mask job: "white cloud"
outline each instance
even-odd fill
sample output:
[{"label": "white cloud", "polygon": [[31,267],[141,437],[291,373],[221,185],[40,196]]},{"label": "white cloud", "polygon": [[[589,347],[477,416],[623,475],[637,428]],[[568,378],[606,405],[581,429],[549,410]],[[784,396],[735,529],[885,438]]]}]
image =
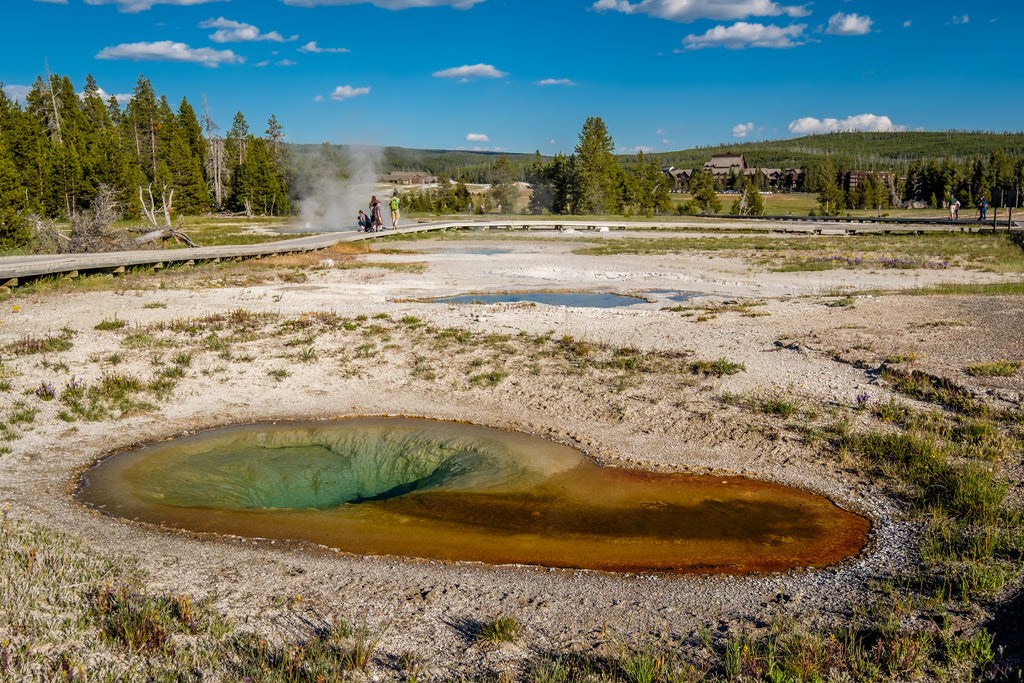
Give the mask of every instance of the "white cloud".
[{"label": "white cloud", "polygon": [[689,35],[682,40],[686,50],[693,50],[711,47],[724,47],[728,49],[761,48],[789,48],[804,44],[799,40],[807,24],[797,24],[786,27],[743,22],[738,22],[731,26],[717,26],[700,35]]},{"label": "white cloud", "polygon": [[572,80],[563,78],[561,79],[548,78],[550,79],[544,79],[538,82],[538,85],[545,86],[556,85],[573,86],[577,85]]},{"label": "white cloud", "polygon": [[470,133],[466,135],[465,140],[468,142],[490,142],[489,138],[486,134],[474,133]]},{"label": "white cloud", "polygon": [[312,53],[316,54],[325,53],[347,53],[351,51],[347,48],[325,48],[318,46],[317,41],[312,41],[297,49],[299,51],[305,53]]},{"label": "white cloud", "polygon": [[84,0],[87,5],[99,5],[116,4],[119,12],[126,13],[137,13],[149,9],[158,4],[180,6],[191,6],[205,4],[212,2],[222,2],[231,0]]},{"label": "white cloud", "polygon": [[647,153],[655,152],[656,148],[649,146],[639,145],[634,147],[626,148],[619,148],[615,151],[620,154],[636,154],[640,152]]},{"label": "white cloud", "polygon": [[294,61],[286,58],[276,62],[276,65],[286,67],[290,66],[294,66],[298,63]]},{"label": "white cloud", "polygon": [[738,138],[745,138],[746,136],[754,131],[754,125],[751,121],[745,124],[738,124],[732,128],[732,136]]},{"label": "white cloud", "polygon": [[847,14],[840,12],[830,17],[825,33],[835,35],[851,36],[856,35],[863,35],[871,32],[871,27],[873,22],[868,16],[861,16],[855,13]]},{"label": "white cloud", "polygon": [[32,88],[30,86],[18,85],[4,85],[3,89],[10,99],[15,100],[23,101]]},{"label": "white cloud", "polygon": [[786,127],[789,133],[795,135],[806,135],[839,132],[861,131],[870,132],[894,132],[907,130],[907,126],[896,126],[888,116],[877,116],[873,114],[861,114],[847,117],[843,120],[831,118],[819,119],[811,117],[805,117],[793,121]]},{"label": "white cloud", "polygon": [[500,78],[505,77],[507,73],[499,71],[495,67],[485,64],[478,64],[474,65],[466,65],[435,72],[431,75],[441,78],[458,79],[466,81],[472,78]]},{"label": "white cloud", "polygon": [[455,9],[468,9],[485,0],[282,0],[286,5],[302,7],[329,6],[338,6],[360,4],[371,4],[382,9],[395,10],[402,10],[414,8],[435,7],[444,7],[449,6]]},{"label": "white cloud", "polygon": [[32,0],[38,2],[43,2],[51,4],[55,4],[68,5],[68,0]]},{"label": "white cloud", "polygon": [[[114,94],[115,99],[119,104],[123,104],[131,100],[133,96],[131,93]],[[97,88],[97,96],[101,98],[105,102],[110,98],[110,94],[101,88]],[[84,97],[84,92],[79,94],[80,97]]]},{"label": "white cloud", "polygon": [[[260,29],[253,25],[226,19],[222,17],[206,20],[199,24],[199,28],[215,28],[219,29],[209,37],[216,43],[233,42],[264,41],[283,42],[287,41],[279,32],[261,33]],[[298,36],[292,36],[289,40],[295,40]]]},{"label": "white cloud", "polygon": [[211,48],[192,48],[186,44],[169,41],[160,41],[156,42],[143,42],[123,44],[104,48],[96,55],[96,59],[114,60],[184,62],[200,64],[215,68],[221,64],[236,64],[245,62],[245,57],[236,55],[230,50],[215,50]]},{"label": "white cloud", "polygon": [[908,28],[911,27],[912,23],[912,20],[907,20],[903,22],[903,26]]},{"label": "white cloud", "polygon": [[336,101],[342,101],[351,98],[368,94],[372,88],[368,87],[363,87],[353,88],[351,85],[337,86],[330,96],[330,99]]},{"label": "white cloud", "polygon": [[970,19],[968,14],[965,14],[961,16],[954,16],[952,20],[952,24],[965,24],[969,23]]},{"label": "white cloud", "polygon": [[699,19],[728,20],[744,19],[753,16],[778,16],[783,14],[793,17],[805,17],[810,13],[805,5],[791,6],[782,6],[770,0],[643,0],[633,5],[627,0],[599,0],[592,5],[592,9],[599,11],[615,11],[627,14],[644,14],[654,17],[678,22],[689,23]]}]

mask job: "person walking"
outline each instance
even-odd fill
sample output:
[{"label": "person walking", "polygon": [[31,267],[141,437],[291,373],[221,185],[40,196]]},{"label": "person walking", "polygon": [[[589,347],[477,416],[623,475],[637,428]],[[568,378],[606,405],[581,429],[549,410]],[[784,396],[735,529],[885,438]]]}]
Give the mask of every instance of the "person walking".
[{"label": "person walking", "polygon": [[383,225],[381,213],[381,204],[374,194],[370,201],[371,223],[371,231],[378,231],[383,229]]},{"label": "person walking", "polygon": [[397,190],[393,192],[390,202],[390,207],[392,224],[392,228],[397,230],[397,226],[400,218],[400,202]]}]

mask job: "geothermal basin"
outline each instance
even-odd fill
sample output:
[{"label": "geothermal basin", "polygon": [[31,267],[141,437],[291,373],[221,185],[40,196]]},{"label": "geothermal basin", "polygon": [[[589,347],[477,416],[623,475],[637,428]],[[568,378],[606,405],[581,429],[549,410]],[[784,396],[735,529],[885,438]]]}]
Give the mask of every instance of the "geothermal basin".
[{"label": "geothermal basin", "polygon": [[454,422],[414,418],[346,418],[326,422],[236,425],[111,454],[85,473],[76,496],[84,504],[109,515],[163,527],[212,534],[306,542],[356,554],[632,572],[715,573],[739,574],[827,566],[859,553],[865,545],[871,523],[820,495],[772,483],[739,477],[663,473],[597,466],[573,448],[531,435]]}]

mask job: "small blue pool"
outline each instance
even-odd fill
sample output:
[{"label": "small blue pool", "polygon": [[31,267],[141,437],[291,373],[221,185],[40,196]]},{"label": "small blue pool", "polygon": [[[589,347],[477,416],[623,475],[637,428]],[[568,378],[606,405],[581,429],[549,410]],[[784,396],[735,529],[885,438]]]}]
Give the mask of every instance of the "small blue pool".
[{"label": "small blue pool", "polygon": [[555,306],[607,308],[630,306],[649,302],[645,298],[605,293],[575,292],[520,292],[518,293],[486,294],[469,294],[438,298],[431,300],[440,303],[501,303],[532,302]]}]

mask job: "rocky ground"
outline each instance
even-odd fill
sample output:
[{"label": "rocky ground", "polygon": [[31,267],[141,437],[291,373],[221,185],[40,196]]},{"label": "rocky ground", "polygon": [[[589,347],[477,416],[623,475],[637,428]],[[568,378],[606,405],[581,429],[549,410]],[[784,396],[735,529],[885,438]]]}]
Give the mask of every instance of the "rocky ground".
[{"label": "rocky ground", "polygon": [[[960,269],[850,269],[780,273],[753,266],[742,254],[580,256],[565,235],[518,240],[422,241],[396,244],[388,252],[354,256],[344,251],[132,278],[113,291],[70,290],[8,298],[0,318],[0,347],[73,329],[73,347],[65,351],[2,357],[12,389],[0,396],[0,414],[9,415],[19,401],[39,411],[0,457],[0,502],[15,514],[73,534],[99,553],[138,557],[151,589],[213,597],[213,607],[241,625],[284,638],[322,620],[360,615],[382,632],[379,666],[415,651],[429,673],[443,677],[505,671],[547,651],[600,651],[652,631],[687,638],[703,625],[722,632],[762,628],[778,617],[825,625],[848,618],[851,605],[868,600],[872,583],[915,561],[918,530],[894,499],[855,467],[806,443],[780,421],[745,409],[744,398],[778,394],[801,406],[794,420],[818,423],[841,416],[866,420],[851,409],[860,393],[873,403],[897,399],[877,373],[887,358],[900,357],[920,371],[950,379],[994,405],[1009,407],[1024,401],[1023,378],[972,378],[963,371],[970,364],[1024,357],[1024,302],[1018,297],[857,295],[865,290],[894,292],[929,284],[994,282],[1007,277]],[[624,575],[518,566],[497,567],[385,557],[363,557],[241,538],[196,537],[110,519],[82,507],[72,498],[82,470],[111,451],[220,425],[258,421],[393,414],[452,419],[535,433],[574,445],[601,464],[675,471],[739,473],[818,491],[872,519],[872,540],[864,553],[836,567],[757,576]],[[625,380],[611,373],[569,373],[553,358],[504,357],[475,349],[440,348],[422,330],[464,329],[475,334],[568,336],[591,343],[743,364],[744,371],[724,378],[658,373]],[[31,391],[45,381],[60,388],[74,376],[94,383],[105,371],[148,377],[185,348],[193,358],[169,399],[114,420],[65,422],[59,401],[40,402]],[[637,294],[650,303],[610,309],[514,304],[439,304],[423,299],[456,294],[540,289]],[[208,333],[174,332],[172,321],[209,319],[239,311],[277,316],[247,341],[239,340],[227,351],[202,341]],[[274,324],[319,312],[380,322],[377,332],[327,331],[288,346],[297,337],[270,333]],[[485,647],[472,637],[473,625],[500,613],[514,615],[526,629],[513,646]],[[507,374],[492,387],[471,382],[471,356]],[[148,331],[175,344],[163,347],[125,341],[132,332]],[[96,329],[97,323],[125,320],[123,329]],[[1021,462],[1007,465],[1019,486]],[[694,295],[684,302],[669,299],[676,292]],[[424,327],[400,324],[415,317]]]}]

